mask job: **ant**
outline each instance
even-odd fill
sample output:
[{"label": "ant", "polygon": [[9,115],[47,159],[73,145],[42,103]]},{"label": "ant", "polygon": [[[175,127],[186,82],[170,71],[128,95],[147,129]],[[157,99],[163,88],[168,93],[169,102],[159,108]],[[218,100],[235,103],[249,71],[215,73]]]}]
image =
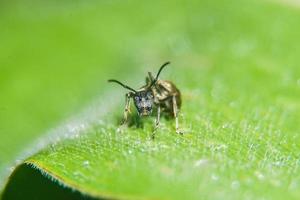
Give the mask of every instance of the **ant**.
[{"label": "ant", "polygon": [[177,88],[171,81],[163,80],[158,79],[161,72],[170,62],[165,62],[160,68],[155,78],[153,76],[151,72],[148,72],[148,77],[146,77],[146,85],[142,87],[138,90],[136,90],[124,84],[117,80],[111,79],[107,82],[114,82],[131,91],[126,94],[126,102],[123,121],[121,122],[121,126],[125,124],[128,118],[128,114],[130,111],[130,102],[132,98],[136,108],[140,117],[146,116],[150,116],[153,112],[154,107],[157,111],[157,114],[155,122],[155,126],[152,137],[153,139],[156,131],[159,126],[161,113],[163,113],[175,118],[175,123],[176,133],[182,134],[179,129],[178,114],[182,104],[180,91]]}]

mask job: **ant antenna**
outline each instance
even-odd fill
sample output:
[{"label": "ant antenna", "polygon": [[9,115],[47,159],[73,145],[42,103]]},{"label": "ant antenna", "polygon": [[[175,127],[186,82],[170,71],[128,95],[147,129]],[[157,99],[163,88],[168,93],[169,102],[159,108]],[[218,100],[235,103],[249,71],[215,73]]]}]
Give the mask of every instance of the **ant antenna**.
[{"label": "ant antenna", "polygon": [[164,63],[160,68],[156,76],[156,78],[155,78],[150,86],[151,87],[156,83],[161,72],[164,68],[166,66],[171,63],[169,62],[169,60],[168,62]]},{"label": "ant antenna", "polygon": [[134,92],[135,94],[137,91],[126,85],[125,85],[119,81],[113,79],[109,79],[108,82],[113,82],[117,83],[125,88]]}]

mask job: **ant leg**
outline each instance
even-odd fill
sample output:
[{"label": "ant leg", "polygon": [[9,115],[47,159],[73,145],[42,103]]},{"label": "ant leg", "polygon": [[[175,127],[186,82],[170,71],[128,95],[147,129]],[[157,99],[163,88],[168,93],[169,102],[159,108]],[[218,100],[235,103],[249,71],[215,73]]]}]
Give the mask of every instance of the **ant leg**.
[{"label": "ant leg", "polygon": [[160,121],[160,116],[161,112],[160,105],[158,105],[157,114],[157,116],[155,126],[155,130],[159,127]]},{"label": "ant leg", "polygon": [[176,98],[176,97],[174,94],[172,97],[173,107],[173,111],[175,119],[176,126],[175,124],[176,129],[176,133],[181,134],[183,133],[179,130],[178,114],[179,110],[178,109]]},{"label": "ant leg", "polygon": [[130,113],[130,106],[131,94],[129,93],[126,94],[125,102],[126,102],[125,104],[124,115],[123,119],[121,123],[121,127],[122,126],[127,122],[128,117],[128,113]]},{"label": "ant leg", "polygon": [[155,134],[159,126],[160,122],[160,116],[161,112],[160,105],[158,105],[157,110],[157,116],[155,122],[155,126],[154,130],[152,134],[152,139],[156,138],[155,137]]}]

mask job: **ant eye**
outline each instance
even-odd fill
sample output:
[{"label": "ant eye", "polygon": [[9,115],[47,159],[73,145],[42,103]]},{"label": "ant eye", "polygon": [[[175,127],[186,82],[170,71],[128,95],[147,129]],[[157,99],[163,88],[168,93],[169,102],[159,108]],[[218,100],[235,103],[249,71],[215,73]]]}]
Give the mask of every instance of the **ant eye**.
[{"label": "ant eye", "polygon": [[139,101],[140,99],[139,95],[138,97],[137,95],[135,98],[136,101]]}]

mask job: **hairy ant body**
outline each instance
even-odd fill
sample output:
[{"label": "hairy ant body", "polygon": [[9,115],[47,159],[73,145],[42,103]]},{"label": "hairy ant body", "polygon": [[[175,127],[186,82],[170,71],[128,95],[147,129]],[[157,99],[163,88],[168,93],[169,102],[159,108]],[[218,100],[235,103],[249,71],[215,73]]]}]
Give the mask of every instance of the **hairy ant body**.
[{"label": "hairy ant body", "polygon": [[161,72],[170,62],[165,62],[160,68],[155,78],[153,76],[151,72],[148,72],[148,76],[146,79],[146,85],[142,87],[138,90],[134,90],[134,89],[124,84],[119,81],[113,79],[107,80],[110,82],[114,82],[131,91],[126,94],[126,103],[124,113],[124,117],[121,125],[125,124],[128,118],[128,114],[130,111],[130,104],[132,98],[134,100],[134,104],[138,112],[139,116],[148,116],[152,115],[154,109],[158,110],[157,111],[155,126],[153,133],[153,138],[156,131],[159,126],[161,113],[162,112],[175,118],[175,127],[177,133],[181,133],[179,130],[178,114],[181,107],[181,93],[174,84],[170,81],[162,80],[158,80],[159,76]]}]

